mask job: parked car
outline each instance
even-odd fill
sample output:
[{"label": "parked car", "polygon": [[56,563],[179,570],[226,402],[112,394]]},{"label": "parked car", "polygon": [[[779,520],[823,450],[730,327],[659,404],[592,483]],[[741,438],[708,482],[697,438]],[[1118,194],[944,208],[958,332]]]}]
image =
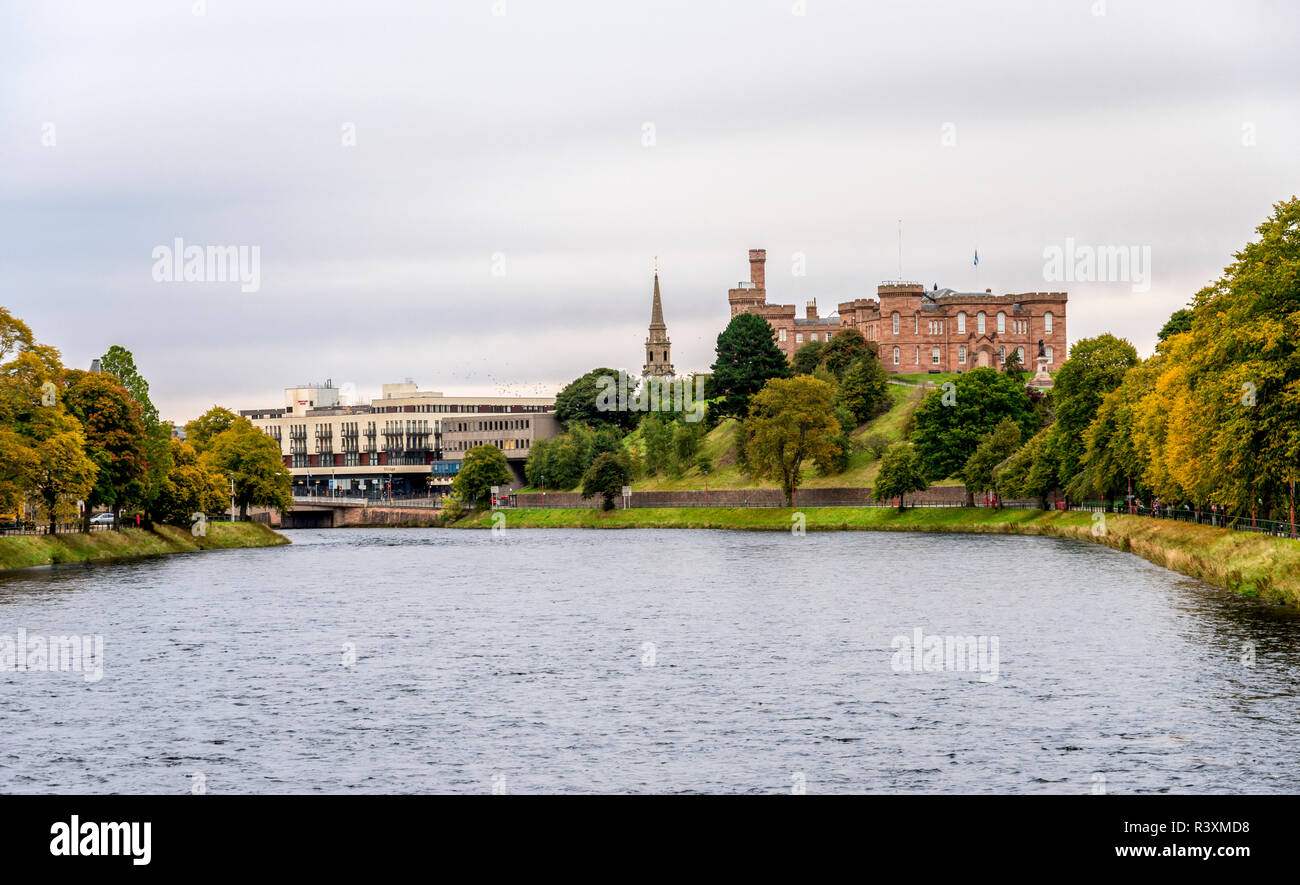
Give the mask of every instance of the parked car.
[{"label": "parked car", "polygon": [[96,515],[90,519],[90,525],[113,525],[115,522],[115,516],[110,512],[105,512]]}]

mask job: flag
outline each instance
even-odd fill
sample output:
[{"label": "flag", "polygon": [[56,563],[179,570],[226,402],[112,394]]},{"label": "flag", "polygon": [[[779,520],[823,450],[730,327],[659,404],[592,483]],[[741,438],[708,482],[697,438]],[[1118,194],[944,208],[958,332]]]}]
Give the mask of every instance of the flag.
[{"label": "flag", "polygon": [[978,252],[977,248],[974,253],[974,260],[973,262],[974,266],[978,266],[979,261]]}]

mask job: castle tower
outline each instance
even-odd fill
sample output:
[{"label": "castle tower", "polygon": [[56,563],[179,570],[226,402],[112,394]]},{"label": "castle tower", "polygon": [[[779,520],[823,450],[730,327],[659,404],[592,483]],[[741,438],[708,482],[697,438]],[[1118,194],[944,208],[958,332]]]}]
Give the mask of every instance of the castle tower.
[{"label": "castle tower", "polygon": [[646,349],[646,361],[642,371],[643,376],[673,377],[675,373],[670,358],[671,344],[666,332],[666,327],[663,316],[657,265],[654,276],[654,284],[652,314],[649,326],[649,333],[645,343]]}]

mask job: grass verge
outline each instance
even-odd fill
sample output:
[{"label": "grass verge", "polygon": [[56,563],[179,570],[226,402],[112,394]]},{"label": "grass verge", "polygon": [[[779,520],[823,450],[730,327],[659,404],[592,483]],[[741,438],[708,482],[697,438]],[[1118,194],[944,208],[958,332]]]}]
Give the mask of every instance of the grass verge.
[{"label": "grass verge", "polygon": [[86,534],[0,536],[0,571],[71,562],[104,562],[210,549],[221,549],[274,546],[288,544],[289,540],[261,523],[208,523],[207,537],[193,537],[187,529],[170,526],[159,526],[153,531],[126,527],[120,531],[99,531]]},{"label": "grass verge", "polygon": [[[570,509],[504,511],[509,528],[680,528],[790,531],[794,512],[804,513],[807,530],[919,531],[1034,535],[1068,538],[1104,545],[1140,556],[1153,563],[1235,593],[1300,606],[1300,541],[1186,523],[1107,513],[1103,534],[1094,534],[1094,514],[1087,512],[1063,512],[1028,510],[992,510],[981,508],[914,508],[900,513],[894,508],[834,508],[643,508],[609,511]],[[488,528],[493,523],[490,513],[477,513],[457,522],[455,527]]]}]

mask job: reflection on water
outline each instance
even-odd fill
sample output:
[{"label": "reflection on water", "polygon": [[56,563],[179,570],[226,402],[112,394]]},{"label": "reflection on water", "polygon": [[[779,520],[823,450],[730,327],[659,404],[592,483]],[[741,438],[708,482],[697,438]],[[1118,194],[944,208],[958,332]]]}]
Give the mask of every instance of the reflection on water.
[{"label": "reflection on water", "polygon": [[[502,533],[425,529],[291,531],[293,547],[203,553],[109,566],[64,566],[0,578],[0,635],[100,635],[104,641],[104,677],[94,684],[71,672],[0,672],[0,708],[6,739],[0,754],[0,791],[187,792],[200,774],[209,792],[641,791],[786,792],[803,783],[808,792],[1294,792],[1300,789],[1294,721],[1300,621],[1293,610],[1238,598],[1117,551],[1057,539],[919,534],[517,530]],[[969,672],[895,672],[893,639],[919,629],[928,635],[997,637],[1000,659],[995,682]]]}]

